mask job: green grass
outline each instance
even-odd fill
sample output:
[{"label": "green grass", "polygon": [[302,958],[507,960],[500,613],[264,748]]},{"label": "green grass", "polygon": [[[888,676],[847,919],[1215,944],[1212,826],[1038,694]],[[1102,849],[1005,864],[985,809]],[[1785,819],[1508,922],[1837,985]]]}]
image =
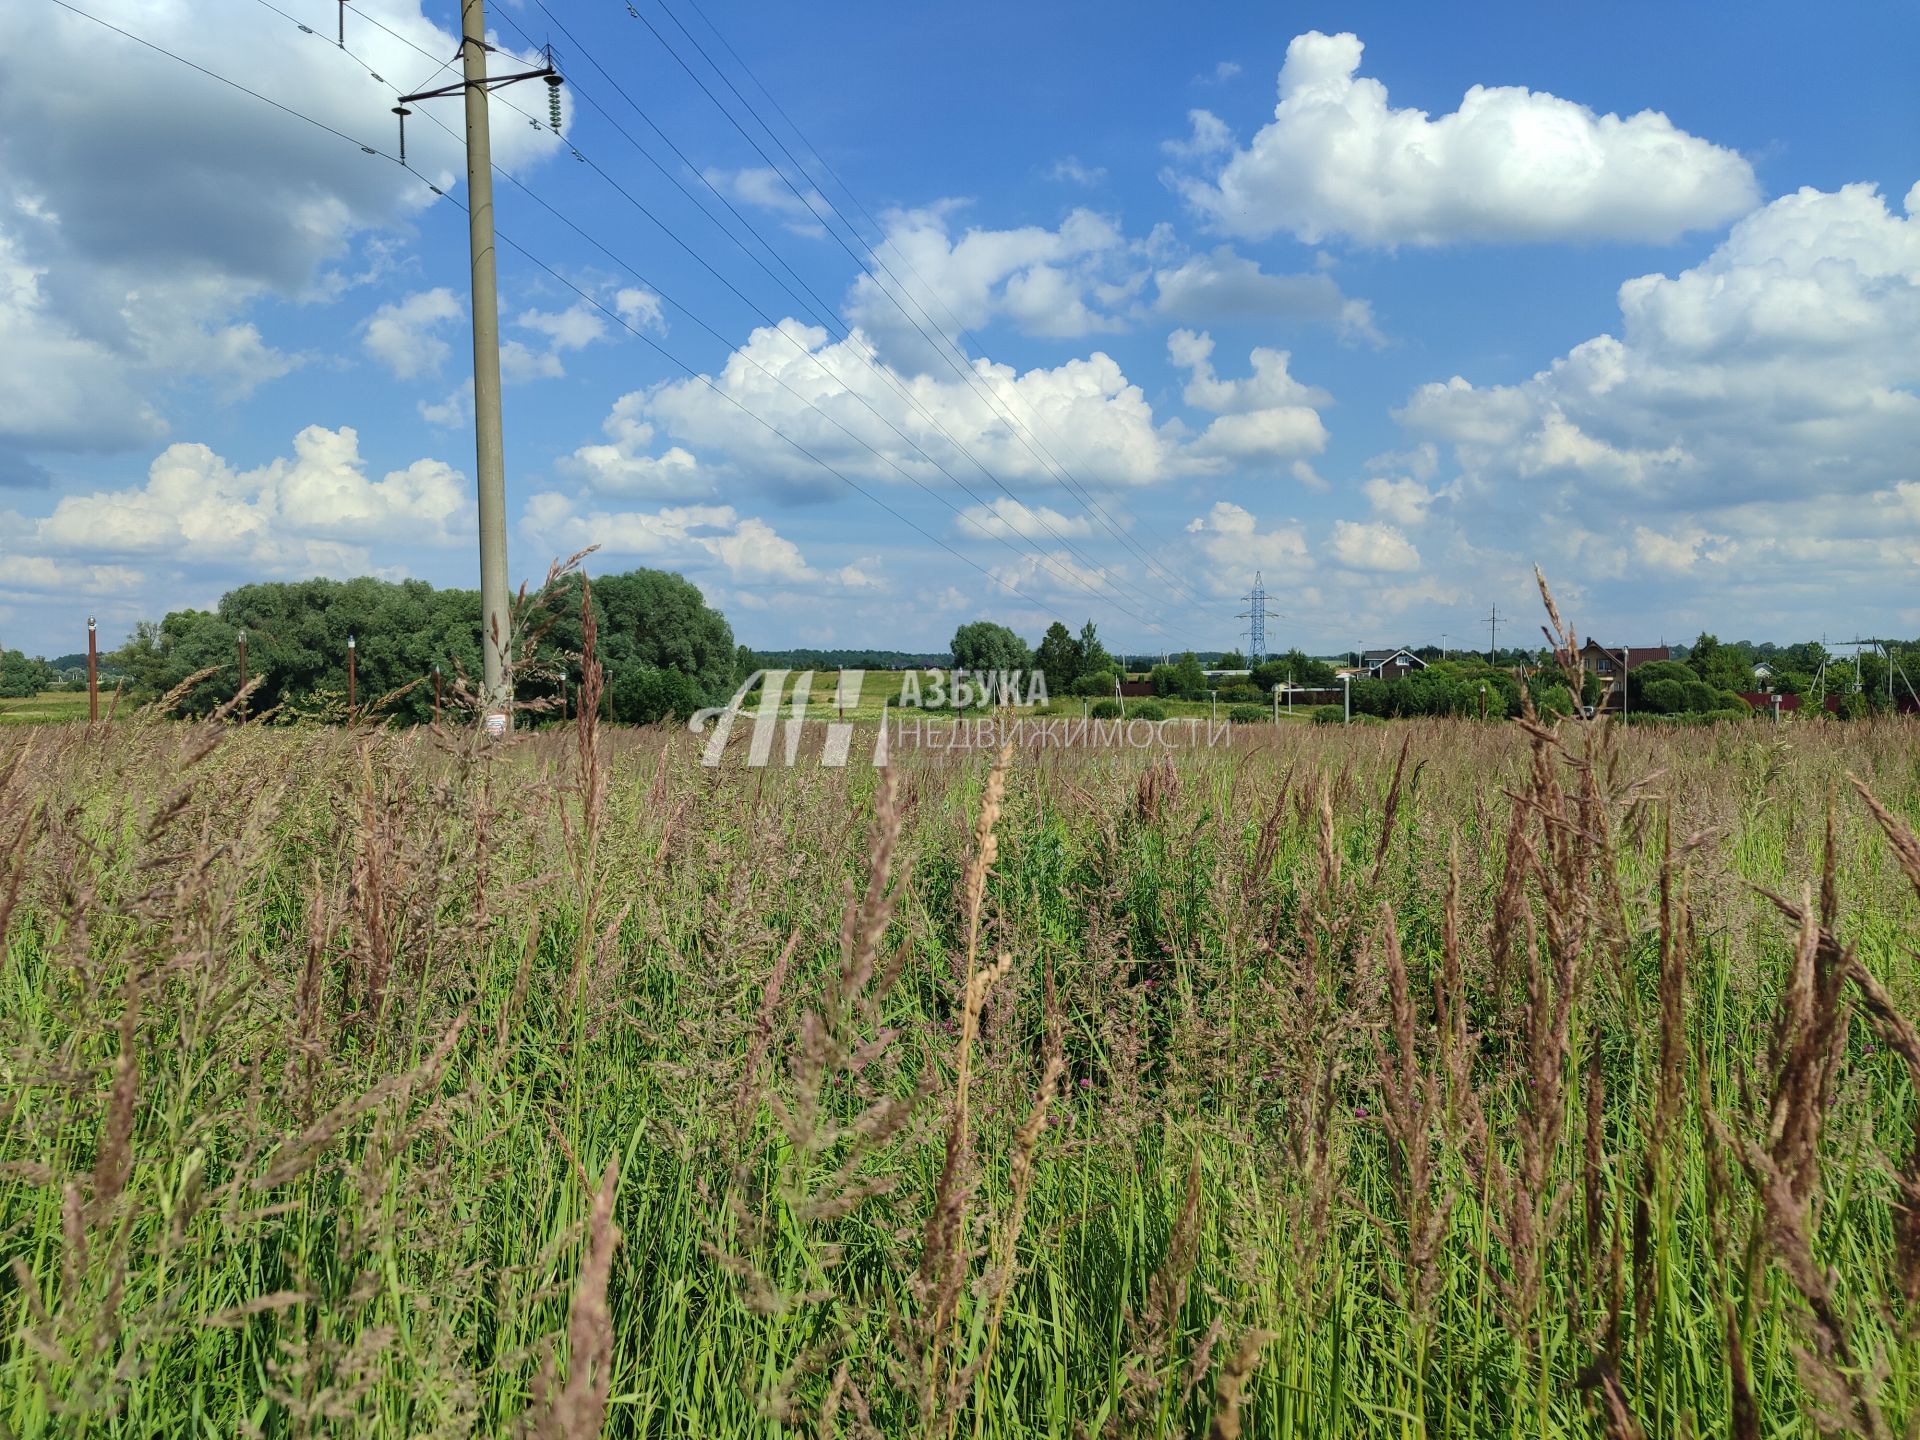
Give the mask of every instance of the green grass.
[{"label": "green grass", "polygon": [[[621,1436],[1208,1434],[1242,1370],[1245,1436],[1603,1434],[1601,1376],[1648,1437],[1735,1433],[1730,1314],[1761,1435],[1817,1435],[1811,1379],[1899,1434],[1920,1414],[1920,1356],[1896,1236],[1916,1091],[1896,1048],[1849,981],[1845,1018],[1793,1006],[1794,928],[1750,887],[1819,894],[1826,807],[1837,820],[1836,936],[1912,1015],[1920,903],[1848,773],[1911,822],[1920,810],[1912,725],[1614,733],[1534,757],[1516,726],[1254,727],[1210,752],[1037,751],[1012,757],[981,895],[976,965],[1006,957],[959,1089],[970,939],[967,879],[989,768],[978,754],[900,756],[883,905],[845,920],[875,876],[875,772],[789,768],[704,770],[684,729],[606,733],[587,765],[567,733],[527,736],[497,754],[421,734],[121,724],[0,736],[0,1426],[5,1436],[502,1435],[552,1422],[560,1386],[585,1393],[581,1433]],[[1825,1041],[1806,1238],[1834,1293],[1817,1313],[1762,1218],[1767,1128],[1780,1015]],[[606,1174],[621,1242],[598,1279],[591,1199]],[[1508,868],[1513,795],[1542,868]],[[1830,1315],[1853,1361],[1819,1360]],[[1539,1189],[1517,1185],[1545,1126]]]},{"label": "green grass", "polygon": [[[34,725],[86,720],[88,713],[88,695],[82,690],[45,692],[30,698],[0,698],[0,726]],[[112,696],[109,690],[101,699],[103,713],[112,705]]]}]

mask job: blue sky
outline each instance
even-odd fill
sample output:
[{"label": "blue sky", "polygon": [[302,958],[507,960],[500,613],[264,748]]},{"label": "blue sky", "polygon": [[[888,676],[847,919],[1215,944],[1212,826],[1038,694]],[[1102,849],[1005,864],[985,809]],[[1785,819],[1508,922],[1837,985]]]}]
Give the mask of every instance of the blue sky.
[{"label": "blue sky", "polygon": [[[1902,7],[1431,7],[719,5],[677,0],[502,1],[490,10],[502,66],[550,41],[566,76],[563,136],[547,131],[544,86],[510,89],[493,106],[497,182],[512,572],[536,580],[551,558],[597,543],[590,569],[658,565],[694,579],[751,645],[940,646],[962,620],[1084,621],[1126,648],[1226,648],[1239,640],[1238,595],[1264,570],[1282,644],[1483,643],[1492,604],[1533,635],[1532,565],[1544,568],[1577,628],[1613,642],[1920,632],[1920,106],[1909,80],[1920,16]],[[78,648],[91,612],[110,636],[251,579],[371,573],[474,583],[465,215],[424,182],[464,199],[458,144],[423,114],[408,122],[414,175],[45,0],[19,0],[0,15],[0,643],[51,653]],[[423,85],[454,49],[452,0],[356,0],[337,50],[333,0],[74,0],[82,9],[375,147],[394,149],[393,88]],[[457,132],[458,100],[427,103]]]}]

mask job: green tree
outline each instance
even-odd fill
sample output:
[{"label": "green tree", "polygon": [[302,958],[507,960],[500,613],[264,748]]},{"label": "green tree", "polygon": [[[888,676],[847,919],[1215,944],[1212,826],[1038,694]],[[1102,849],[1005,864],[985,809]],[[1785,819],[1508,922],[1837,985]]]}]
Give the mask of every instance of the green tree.
[{"label": "green tree", "polygon": [[1100,671],[1117,670],[1118,665],[1099,639],[1094,622],[1090,618],[1083,626],[1078,639],[1078,647],[1080,654],[1080,674],[1084,675]]},{"label": "green tree", "polygon": [[1752,661],[1743,653],[1749,647],[1725,645],[1711,634],[1701,633],[1689,651],[1687,665],[1702,682],[1715,689],[1733,691],[1752,688]]},{"label": "green tree", "polygon": [[0,651],[0,698],[30,698],[52,685],[57,678],[56,671],[41,658],[26,656],[21,650]]},{"label": "green tree", "polygon": [[1081,648],[1063,623],[1056,621],[1050,625],[1034,655],[1033,667],[1045,675],[1047,688],[1050,694],[1071,694],[1073,684],[1083,670]]},{"label": "green tree", "polygon": [[955,668],[972,671],[1005,670],[1026,670],[1032,668],[1032,655],[1027,646],[1016,634],[1005,626],[982,620],[961,625],[954,635],[951,648]]},{"label": "green tree", "polygon": [[1208,683],[1205,670],[1192,651],[1186,651],[1173,667],[1176,692],[1187,699],[1205,698]]}]

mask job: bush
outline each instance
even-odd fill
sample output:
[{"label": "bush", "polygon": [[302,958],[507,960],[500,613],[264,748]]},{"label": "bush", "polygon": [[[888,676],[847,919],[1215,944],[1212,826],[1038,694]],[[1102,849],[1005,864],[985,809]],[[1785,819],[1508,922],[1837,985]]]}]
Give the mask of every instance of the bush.
[{"label": "bush", "polygon": [[1077,677],[1072,683],[1070,692],[1074,697],[1093,698],[1111,695],[1115,681],[1114,672],[1103,670],[1098,672]]},{"label": "bush", "polygon": [[1120,703],[1112,698],[1097,700],[1090,708],[1089,712],[1092,718],[1101,719],[1112,719],[1119,718],[1122,712]]},{"label": "bush", "polygon": [[1165,719],[1167,715],[1165,707],[1156,701],[1144,700],[1135,704],[1129,712],[1127,718],[1157,722]]},{"label": "bush", "polygon": [[1322,705],[1314,707],[1311,713],[1312,724],[1321,725],[1339,725],[1345,722],[1345,713],[1341,705]]},{"label": "bush", "polygon": [[1683,713],[1687,708],[1686,682],[1662,678],[1650,682],[1641,687],[1639,708],[1644,712],[1668,714]]},{"label": "bush", "polygon": [[1237,684],[1218,691],[1220,701],[1238,704],[1257,705],[1264,697],[1258,687],[1248,684]]},{"label": "bush", "polygon": [[1232,724],[1254,724],[1266,722],[1269,718],[1269,713],[1266,707],[1252,704],[1236,704],[1229,710],[1228,719]]}]

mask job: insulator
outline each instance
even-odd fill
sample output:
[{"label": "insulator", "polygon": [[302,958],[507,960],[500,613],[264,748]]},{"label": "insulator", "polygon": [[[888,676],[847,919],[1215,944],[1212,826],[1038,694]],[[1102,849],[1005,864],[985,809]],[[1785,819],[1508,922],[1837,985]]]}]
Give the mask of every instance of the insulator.
[{"label": "insulator", "polygon": [[553,132],[558,134],[561,128],[562,112],[559,92],[562,79],[556,75],[545,76],[549,87],[549,124]]}]

